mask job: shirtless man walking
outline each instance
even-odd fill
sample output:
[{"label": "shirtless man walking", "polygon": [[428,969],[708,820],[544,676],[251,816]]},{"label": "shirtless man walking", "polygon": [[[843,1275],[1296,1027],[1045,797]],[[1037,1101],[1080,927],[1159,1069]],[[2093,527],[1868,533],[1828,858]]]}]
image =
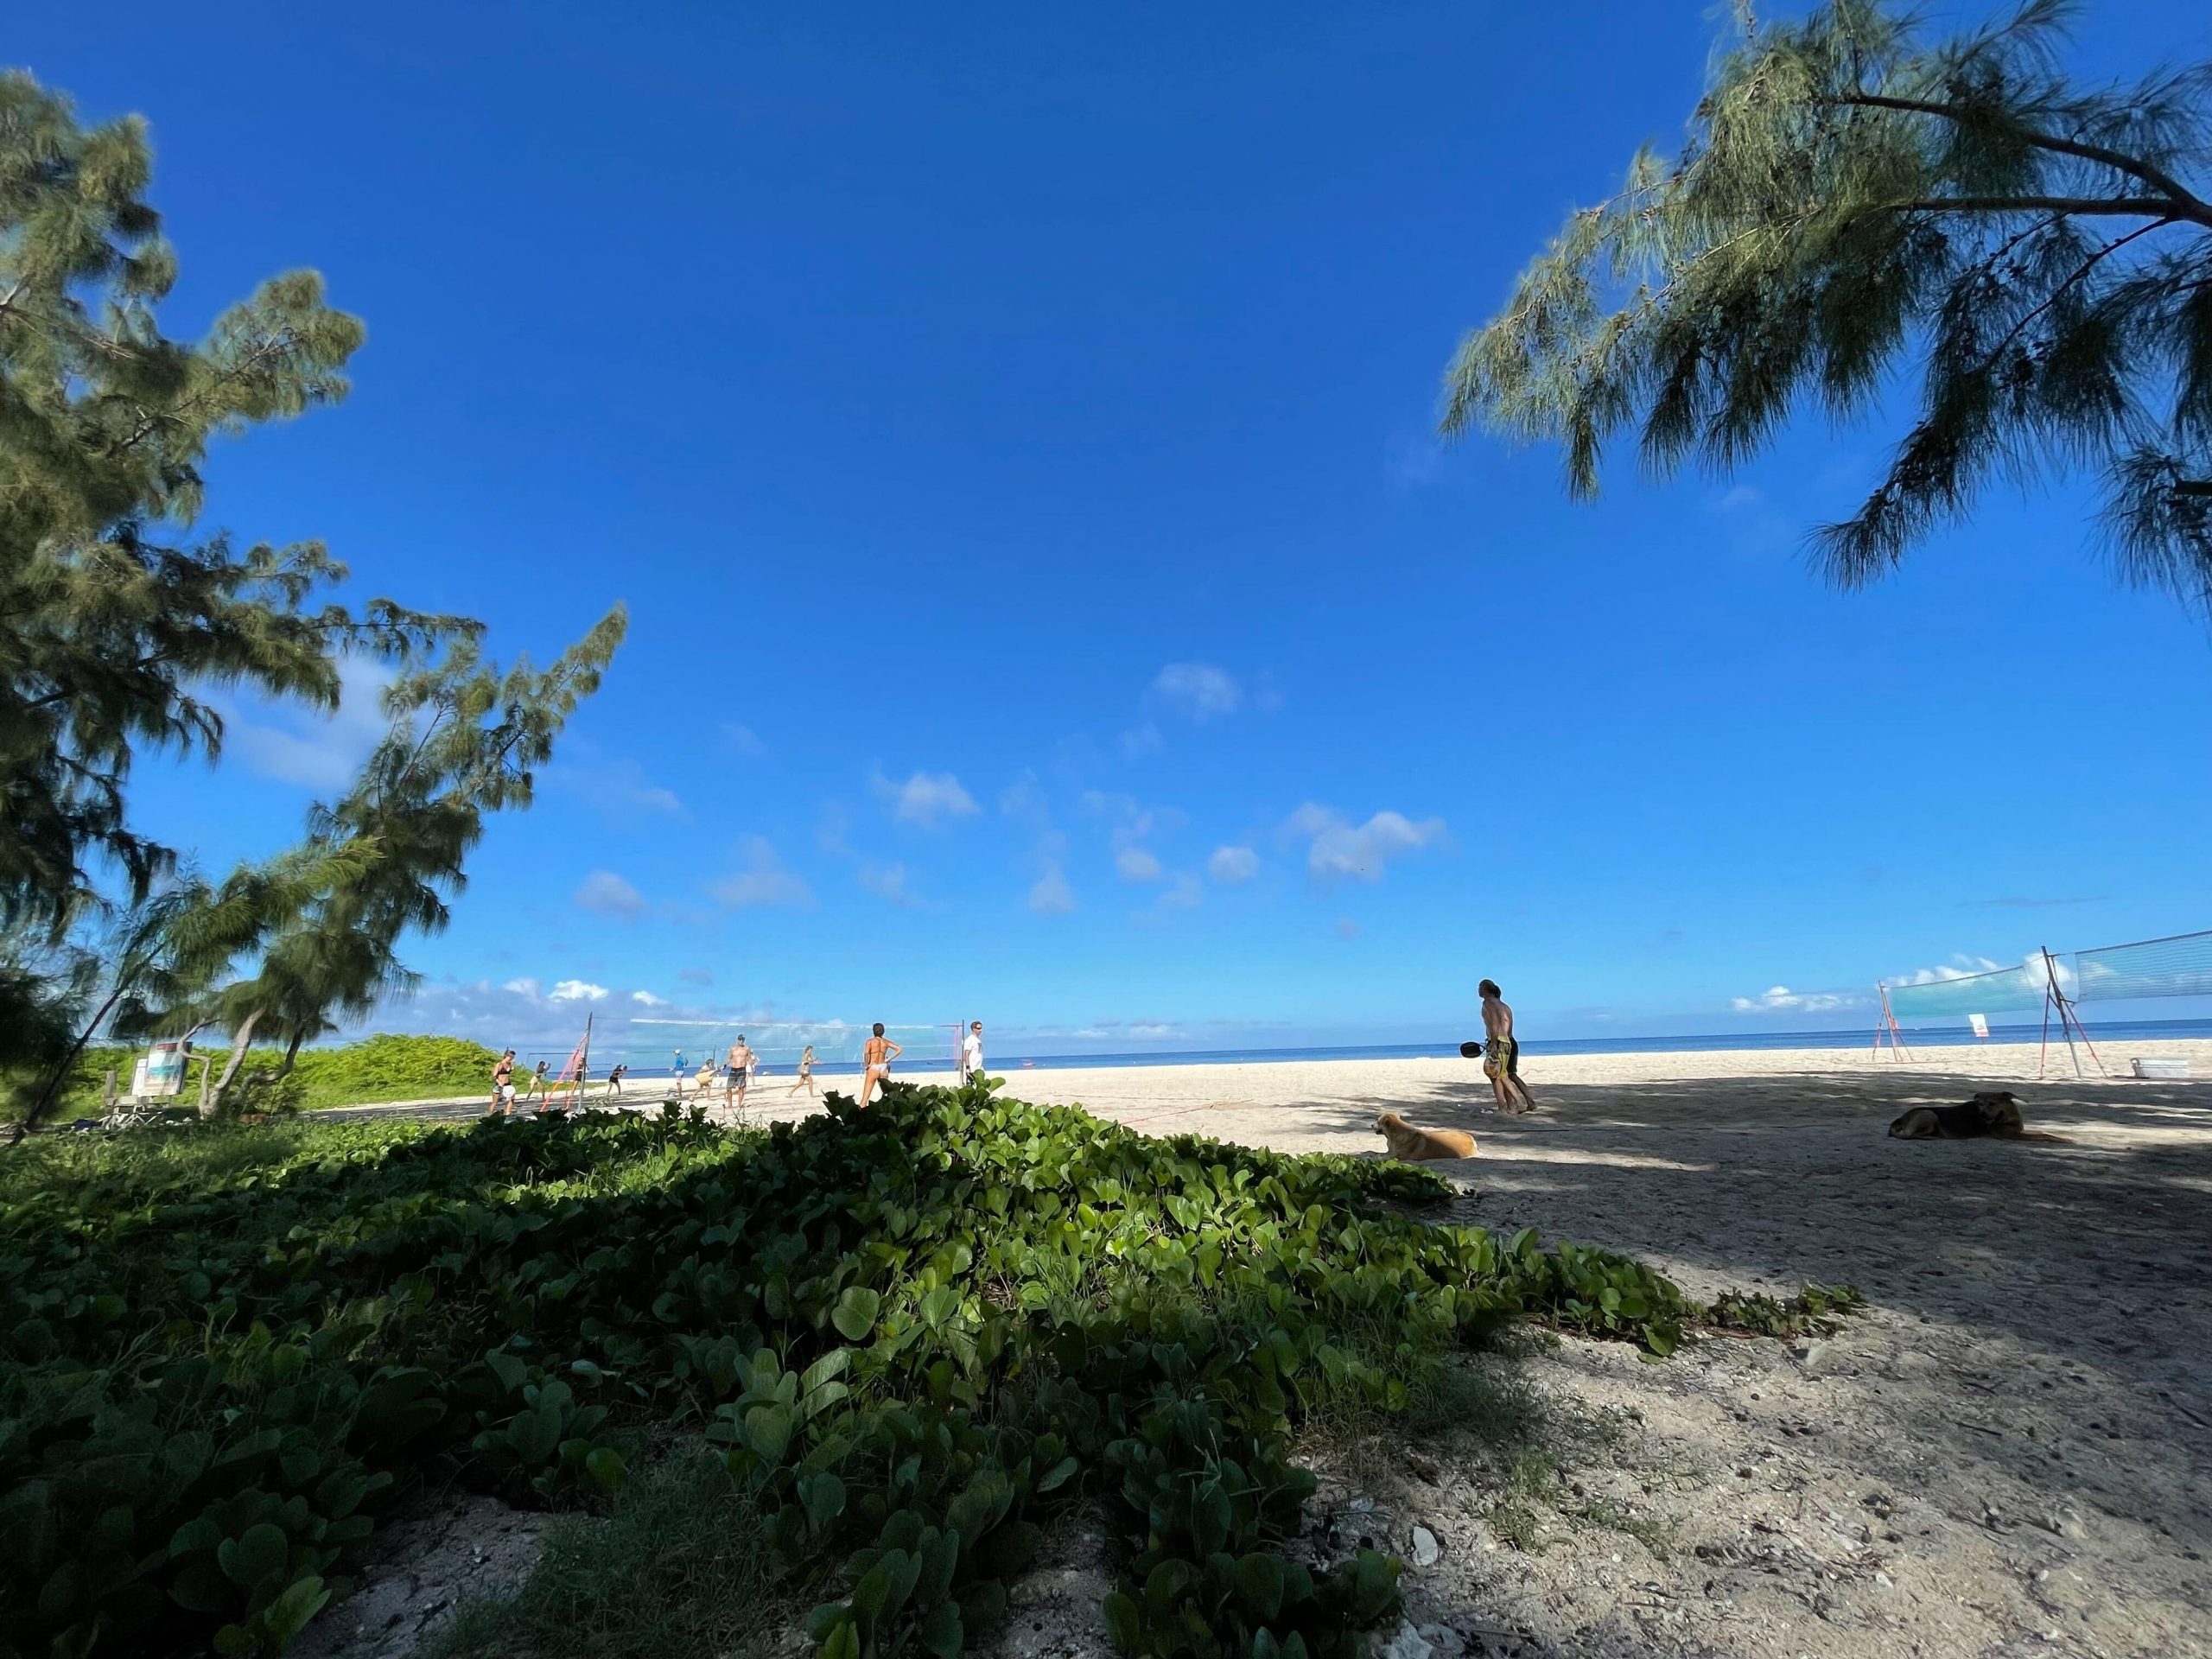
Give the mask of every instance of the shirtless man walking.
[{"label": "shirtless man walking", "polygon": [[728,1051],[724,1102],[726,1107],[734,1103],[738,1111],[742,1112],[750,1080],[750,1069],[754,1057],[744,1037],[741,1035]]},{"label": "shirtless man walking", "polygon": [[1535,1103],[1517,1073],[1517,1043],[1515,1037],[1512,1010],[1503,1000],[1499,986],[1487,977],[1478,984],[1485,1034],[1484,1070],[1491,1082],[1500,1113],[1520,1116],[1535,1110]]},{"label": "shirtless man walking", "polygon": [[884,1025],[880,1021],[874,1024],[872,1035],[863,1047],[864,1080],[860,1106],[864,1109],[870,1103],[871,1094],[880,1083],[888,1083],[890,1062],[902,1052],[901,1046],[886,1038]]}]

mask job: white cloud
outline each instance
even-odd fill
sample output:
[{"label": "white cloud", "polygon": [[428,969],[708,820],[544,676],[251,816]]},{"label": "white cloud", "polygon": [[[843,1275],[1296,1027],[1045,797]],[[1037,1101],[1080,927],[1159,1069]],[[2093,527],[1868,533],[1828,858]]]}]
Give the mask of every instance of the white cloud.
[{"label": "white cloud", "polygon": [[[1883,982],[1891,988],[1933,984],[2009,970],[2008,965],[1986,957],[1963,952],[1955,954],[1948,964],[1921,969],[1905,975],[1891,976]],[[2040,950],[2025,953],[2017,969],[2025,974],[2031,984],[2040,986],[2046,979],[2045,960]],[[2071,996],[2075,973],[2067,958],[2053,957],[2050,969],[2056,973],[2061,991]]]},{"label": "white cloud", "polygon": [[550,992],[549,1000],[554,1002],[592,1001],[603,999],[610,995],[608,988],[578,979],[566,979],[556,982]]},{"label": "white cloud", "polygon": [[1775,985],[1756,997],[1738,997],[1732,999],[1732,1007],[1738,1013],[1813,1013],[1829,1012],[1857,1006],[1867,1001],[1863,996],[1840,992],[1797,993],[1783,985]]},{"label": "white cloud", "polygon": [[1160,860],[1144,847],[1133,845],[1122,848],[1116,856],[1116,869],[1126,880],[1146,882],[1158,880],[1162,873]]},{"label": "white cloud", "polygon": [[1158,727],[1149,721],[1141,725],[1124,731],[1118,739],[1118,747],[1124,760],[1134,761],[1160,751],[1164,747],[1164,739]]},{"label": "white cloud", "polygon": [[1185,909],[1196,907],[1203,901],[1203,887],[1195,875],[1186,872],[1179,872],[1173,876],[1166,890],[1160,895],[1158,902],[1162,908]]},{"label": "white cloud", "polygon": [[1433,817],[1415,822],[1394,810],[1377,811],[1365,823],[1355,826],[1332,810],[1308,802],[1286,822],[1286,833],[1309,840],[1308,863],[1311,874],[1322,879],[1351,878],[1371,882],[1379,880],[1389,863],[1399,856],[1441,843],[1446,832],[1443,819]]},{"label": "white cloud", "polygon": [[1445,459],[1443,448],[1433,435],[1425,433],[1418,435],[1395,435],[1385,444],[1384,473],[1389,483],[1401,488],[1415,488],[1429,484],[1440,474]]},{"label": "white cloud", "polygon": [[1917,969],[1905,975],[1891,978],[1885,982],[1891,985],[1923,985],[1974,976],[1980,974],[1999,971],[2004,964],[1986,957],[1961,953],[1954,956],[1950,963]]},{"label": "white cloud", "polygon": [[1002,815],[1011,817],[1037,831],[1050,828],[1051,816],[1044,792],[1033,772],[1026,771],[1000,793],[997,808]]},{"label": "white cloud", "polygon": [[875,791],[891,803],[893,820],[934,830],[944,821],[973,816],[978,810],[976,802],[951,772],[931,773],[918,770],[902,783],[892,780],[878,772],[873,779]]},{"label": "white cloud", "polygon": [[857,871],[857,880],[865,890],[893,904],[904,906],[915,906],[920,900],[908,887],[908,872],[903,862],[883,866],[864,861]]},{"label": "white cloud", "polygon": [[765,1007],[671,1002],[647,991],[616,990],[577,980],[556,988],[577,993],[557,1000],[538,993],[538,981],[525,979],[497,985],[488,981],[431,982],[392,998],[355,1030],[451,1033],[472,1038],[495,1050],[512,1044],[528,1062],[544,1057],[559,1065],[582,1034],[588,1006],[592,1012],[595,1072],[622,1054],[658,1064],[674,1044],[692,1045],[703,1026],[739,1028],[781,1022],[787,1035],[798,1031],[803,1022],[791,1020],[790,1011]]},{"label": "white cloud", "polygon": [[678,977],[682,982],[710,988],[715,982],[715,976],[711,970],[696,968],[688,968],[679,971]]},{"label": "white cloud", "polygon": [[586,741],[574,745],[575,759],[543,766],[539,775],[547,785],[581,800],[611,823],[622,823],[658,817],[682,818],[686,816],[682,801],[673,791],[652,781],[637,760],[626,756],[607,756]]},{"label": "white cloud", "polygon": [[1048,863],[1043,874],[1030,889],[1027,898],[1028,908],[1040,915],[1066,914],[1076,907],[1076,897],[1061,868],[1057,863]]},{"label": "white cloud", "polygon": [[1238,883],[1251,879],[1258,873],[1259,861],[1255,850],[1248,846],[1224,845],[1216,849],[1208,861],[1207,872],[1215,881],[1224,884]]},{"label": "white cloud", "polygon": [[1333,927],[1334,935],[1339,939],[1348,941],[1359,936],[1362,931],[1360,924],[1351,918],[1345,917],[1338,918]]},{"label": "white cloud", "polygon": [[772,843],[765,837],[756,835],[743,838],[739,848],[743,868],[709,884],[709,893],[720,903],[730,908],[806,906],[814,903],[811,889],[804,879],[785,868]]},{"label": "white cloud", "polygon": [[327,716],[296,703],[245,698],[235,702],[220,694],[211,699],[225,719],[226,750],[257,775],[334,794],[345,789],[391,725],[381,707],[381,696],[397,676],[393,668],[372,659],[347,656],[339,661],[340,707]]},{"label": "white cloud", "polygon": [[729,746],[743,757],[749,759],[760,759],[766,754],[766,746],[748,726],[737,722],[725,722],[721,728],[723,737]]},{"label": "white cloud", "polygon": [[1203,721],[1234,713],[1243,702],[1243,690],[1234,677],[1219,667],[1198,663],[1175,663],[1163,667],[1152,683],[1150,692],[1165,704],[1195,721]]},{"label": "white cloud", "polygon": [[1077,801],[1083,813],[1110,820],[1113,845],[1119,849],[1152,836],[1156,832],[1169,832],[1181,826],[1185,816],[1174,807],[1144,808],[1130,795],[1092,790],[1086,790]]},{"label": "white cloud", "polygon": [[575,906],[585,911],[633,921],[648,909],[645,899],[634,886],[618,874],[605,870],[590,873],[576,890],[572,899]]}]

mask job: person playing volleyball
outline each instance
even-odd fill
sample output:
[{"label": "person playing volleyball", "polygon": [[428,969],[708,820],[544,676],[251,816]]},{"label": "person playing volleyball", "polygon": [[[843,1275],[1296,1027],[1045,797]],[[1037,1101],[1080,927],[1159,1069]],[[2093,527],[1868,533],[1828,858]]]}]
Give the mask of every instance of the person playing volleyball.
[{"label": "person playing volleyball", "polygon": [[798,1078],[786,1095],[799,1093],[803,1089],[812,1100],[817,1094],[812,1075],[815,1060],[815,1052],[812,1045],[807,1045],[798,1066]]},{"label": "person playing volleyball", "polygon": [[869,1104],[871,1094],[879,1083],[888,1083],[891,1061],[902,1052],[901,1046],[886,1037],[884,1025],[880,1021],[874,1024],[872,1036],[863,1047],[864,1078],[860,1106],[864,1109]]}]

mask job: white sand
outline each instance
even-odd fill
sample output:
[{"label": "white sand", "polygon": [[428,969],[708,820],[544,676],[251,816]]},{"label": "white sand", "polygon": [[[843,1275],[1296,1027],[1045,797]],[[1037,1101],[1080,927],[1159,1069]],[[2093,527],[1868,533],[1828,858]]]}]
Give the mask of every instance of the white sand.
[{"label": "white sand", "polygon": [[[1376,1112],[1477,1135],[1478,1158],[1435,1166],[1465,1185],[1453,1217],[1510,1231],[1525,1224],[1637,1255],[1704,1298],[1728,1287],[1786,1292],[1805,1280],[1855,1282],[1875,1306],[1824,1344],[1715,1338],[1656,1364],[1617,1344],[1566,1341],[1532,1363],[1543,1389],[1621,1426],[1618,1453],[1581,1474],[1589,1503],[1611,1499],[1660,1525],[1662,1554],[1624,1534],[1557,1512],[1555,1544],[1536,1555],[1505,1545],[1484,1519],[1498,1494],[1466,1466],[1378,1492],[1401,1550],[1416,1519],[1441,1541],[1441,1559],[1406,1574],[1410,1615],[1450,1655],[2011,1656],[2212,1655],[2212,1042],[2106,1047],[2114,1072],[2135,1055],[2188,1056],[2199,1082],[2075,1081],[2063,1047],[2040,1083],[2034,1046],[1923,1050],[1909,1066],[1859,1049],[1526,1058],[1523,1070],[1542,1109],[1532,1118],[1497,1117],[1478,1064],[1456,1058],[1015,1071],[1007,1092],[1039,1102],[1074,1102],[1154,1135],[1191,1132],[1281,1149],[1377,1153]],[[1905,1142],[1885,1138],[1886,1122],[1908,1105],[1961,1101],[1982,1079],[2014,1087],[2031,1125],[2066,1141]],[[753,1116],[795,1115],[781,1085],[766,1079]],[[1034,1655],[1087,1648],[1042,1626]]]}]

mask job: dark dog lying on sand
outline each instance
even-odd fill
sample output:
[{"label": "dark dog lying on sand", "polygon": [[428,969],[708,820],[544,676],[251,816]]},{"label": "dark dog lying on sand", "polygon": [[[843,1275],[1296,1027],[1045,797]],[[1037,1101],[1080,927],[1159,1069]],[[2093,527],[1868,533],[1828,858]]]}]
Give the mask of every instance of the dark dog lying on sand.
[{"label": "dark dog lying on sand", "polygon": [[1891,1122],[1887,1134],[1892,1138],[1977,1138],[1986,1136],[2025,1137],[2027,1133],[2017,1099],[2008,1091],[1979,1091],[1965,1104],[1912,1108]]}]

